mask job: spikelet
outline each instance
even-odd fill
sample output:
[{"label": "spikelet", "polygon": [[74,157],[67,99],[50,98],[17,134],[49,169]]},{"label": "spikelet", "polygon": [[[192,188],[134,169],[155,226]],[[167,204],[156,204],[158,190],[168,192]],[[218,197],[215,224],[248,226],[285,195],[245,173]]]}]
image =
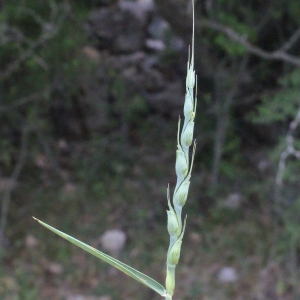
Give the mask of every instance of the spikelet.
[{"label": "spikelet", "polygon": [[195,141],[193,147],[191,163],[189,157],[189,147],[193,144],[194,121],[196,110],[197,100],[197,96],[194,91],[195,85],[197,90],[196,77],[194,67],[194,0],[193,1],[193,29],[191,53],[189,56],[187,66],[186,88],[185,101],[183,110],[184,116],[184,120],[182,128],[180,117],[178,122],[177,141],[176,160],[175,169],[177,177],[177,180],[171,205],[169,186],[167,191],[168,205],[169,209],[167,212],[168,218],[168,222],[167,226],[170,237],[169,247],[167,257],[166,287],[167,295],[166,299],[172,299],[175,287],[175,269],[180,257],[181,246],[186,224],[186,217],[182,226],[182,209],[186,202],[188,196],[191,174],[195,152]]}]

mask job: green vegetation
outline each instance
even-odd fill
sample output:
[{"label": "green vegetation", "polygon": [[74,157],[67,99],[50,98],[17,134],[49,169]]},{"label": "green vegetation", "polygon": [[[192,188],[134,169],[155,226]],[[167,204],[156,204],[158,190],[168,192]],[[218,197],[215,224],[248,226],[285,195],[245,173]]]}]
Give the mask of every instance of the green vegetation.
[{"label": "green vegetation", "polygon": [[193,32],[191,56],[188,61],[187,65],[186,88],[186,92],[184,106],[184,122],[181,130],[180,118],[178,124],[176,162],[175,171],[176,169],[177,180],[174,192],[172,204],[170,198],[170,191],[168,186],[168,219],[167,226],[170,237],[170,242],[167,254],[166,284],[165,288],[155,280],[118,260],[78,240],[35,218],[36,221],[48,229],[82,249],[86,251],[121,271],[138,282],[145,285],[167,299],[171,300],[174,293],[175,285],[175,269],[180,257],[181,247],[186,225],[186,217],[184,220],[184,224],[182,224],[182,209],[187,200],[190,183],[191,174],[195,153],[195,142],[193,149],[192,157],[190,160],[189,148],[193,142],[194,126],[194,120],[196,111],[197,99],[194,90],[196,79],[194,67],[194,1],[193,3]]},{"label": "green vegetation", "polygon": [[[106,11],[125,23],[133,19],[117,15],[121,11],[113,0],[70,1],[58,0],[40,1],[36,0],[14,1],[1,1],[0,20],[0,235],[1,242],[0,299],[69,299],[70,295],[114,299],[157,299],[153,293],[120,273],[116,275],[105,265],[54,235],[46,233],[31,220],[32,214],[102,251],[98,236],[112,228],[122,229],[127,235],[127,242],[118,259],[163,283],[167,244],[166,229],[166,183],[175,188],[174,163],[174,133],[184,97],[187,46],[190,42],[192,18],[191,7],[186,1],[156,1],[157,10],[147,12],[142,26],[141,45],[134,50],[120,50],[113,41],[123,42],[117,34],[111,36],[91,22],[91,14]],[[195,128],[197,147],[193,167],[193,180],[184,214],[189,215],[177,272],[174,299],[236,299],[299,298],[299,286],[299,159],[299,18],[300,4],[298,0],[280,1],[274,3],[252,1],[221,1],[196,1],[195,14],[195,68],[198,72],[199,98]],[[220,278],[224,267],[235,271],[236,281],[224,283]],[[166,47],[159,50],[146,46],[156,38]],[[156,22],[161,15],[169,24],[165,36],[161,33],[166,26]],[[123,38],[128,32],[117,26],[109,26],[120,31]]]}]

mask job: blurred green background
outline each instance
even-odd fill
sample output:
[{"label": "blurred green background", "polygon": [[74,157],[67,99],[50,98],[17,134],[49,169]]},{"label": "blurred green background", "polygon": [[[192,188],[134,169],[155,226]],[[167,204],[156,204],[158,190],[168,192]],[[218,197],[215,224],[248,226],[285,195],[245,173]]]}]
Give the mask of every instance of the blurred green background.
[{"label": "blurred green background", "polygon": [[[166,226],[166,187],[175,185],[175,158],[177,123],[183,107],[188,46],[191,41],[191,2],[186,0],[140,0],[134,1],[118,0],[1,0],[0,5],[0,292],[0,300],[52,299],[65,300],[161,299],[150,291],[51,233],[33,221],[33,216],[101,250],[105,248],[101,235],[113,229],[119,229],[126,237],[126,245],[115,254],[123,261],[163,283],[168,237]],[[299,133],[300,113],[300,4],[299,0],[277,1],[197,0],[196,5],[196,71],[198,75],[198,103],[195,132],[197,149],[189,198],[185,207],[188,223],[177,273],[176,299],[226,300],[230,299],[271,300],[299,299],[300,217],[299,177],[300,171]]]}]

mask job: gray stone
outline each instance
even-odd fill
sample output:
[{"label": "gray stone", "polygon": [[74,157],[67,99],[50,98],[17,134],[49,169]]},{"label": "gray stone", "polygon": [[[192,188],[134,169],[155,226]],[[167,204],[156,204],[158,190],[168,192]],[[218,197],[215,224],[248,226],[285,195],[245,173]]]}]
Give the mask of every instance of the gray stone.
[{"label": "gray stone", "polygon": [[218,280],[223,283],[232,283],[237,281],[238,280],[238,276],[236,270],[234,268],[230,267],[224,267],[219,271],[218,276]]},{"label": "gray stone", "polygon": [[130,10],[123,9],[118,6],[116,6],[109,8],[103,8],[93,11],[90,15],[88,21],[87,28],[91,36],[97,37],[97,47],[100,49],[106,49],[115,53],[123,53],[134,52],[142,49],[145,35],[143,25],[143,23],[137,15]]},{"label": "gray stone", "polygon": [[123,231],[116,229],[112,230],[108,230],[101,236],[100,241],[102,246],[104,250],[106,250],[111,254],[118,256],[119,253],[123,248],[125,244],[127,238],[126,234]]}]

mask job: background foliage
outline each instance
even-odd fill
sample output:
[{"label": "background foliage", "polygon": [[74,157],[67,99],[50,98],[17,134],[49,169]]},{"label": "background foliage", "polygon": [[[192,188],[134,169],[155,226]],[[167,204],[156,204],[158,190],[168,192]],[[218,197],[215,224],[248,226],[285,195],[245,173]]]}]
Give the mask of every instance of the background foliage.
[{"label": "background foliage", "polygon": [[[66,232],[100,248],[98,237],[108,229],[118,228],[127,233],[127,245],[120,255],[123,260],[162,282],[167,245],[166,222],[166,184],[174,184],[174,160],[177,117],[183,104],[187,49],[191,34],[190,4],[186,1],[157,0],[155,8],[147,10],[135,34],[138,38],[128,45],[114,43],[128,34],[125,24],[115,35],[101,35],[92,22],[92,14],[103,12],[126,19],[120,12],[117,1],[74,1],[5,0],[0,2],[0,158],[1,228],[0,299],[75,299],[76,295],[96,296],[100,299],[154,299],[146,289],[141,291],[129,279],[113,275],[105,266],[35,225],[31,218],[31,214]],[[296,0],[269,2],[251,1],[241,4],[238,0],[216,1],[197,1],[196,44],[196,68],[198,75],[198,108],[196,124],[197,151],[188,210],[189,222],[179,277],[178,299],[297,299],[300,294],[298,285],[299,243],[299,115],[300,75],[299,71],[300,19],[300,3]],[[227,266],[236,271],[237,279],[227,285],[219,279],[219,274]],[[149,40],[159,41],[163,48],[149,47]],[[137,1],[133,3],[147,5],[148,1]]]}]

